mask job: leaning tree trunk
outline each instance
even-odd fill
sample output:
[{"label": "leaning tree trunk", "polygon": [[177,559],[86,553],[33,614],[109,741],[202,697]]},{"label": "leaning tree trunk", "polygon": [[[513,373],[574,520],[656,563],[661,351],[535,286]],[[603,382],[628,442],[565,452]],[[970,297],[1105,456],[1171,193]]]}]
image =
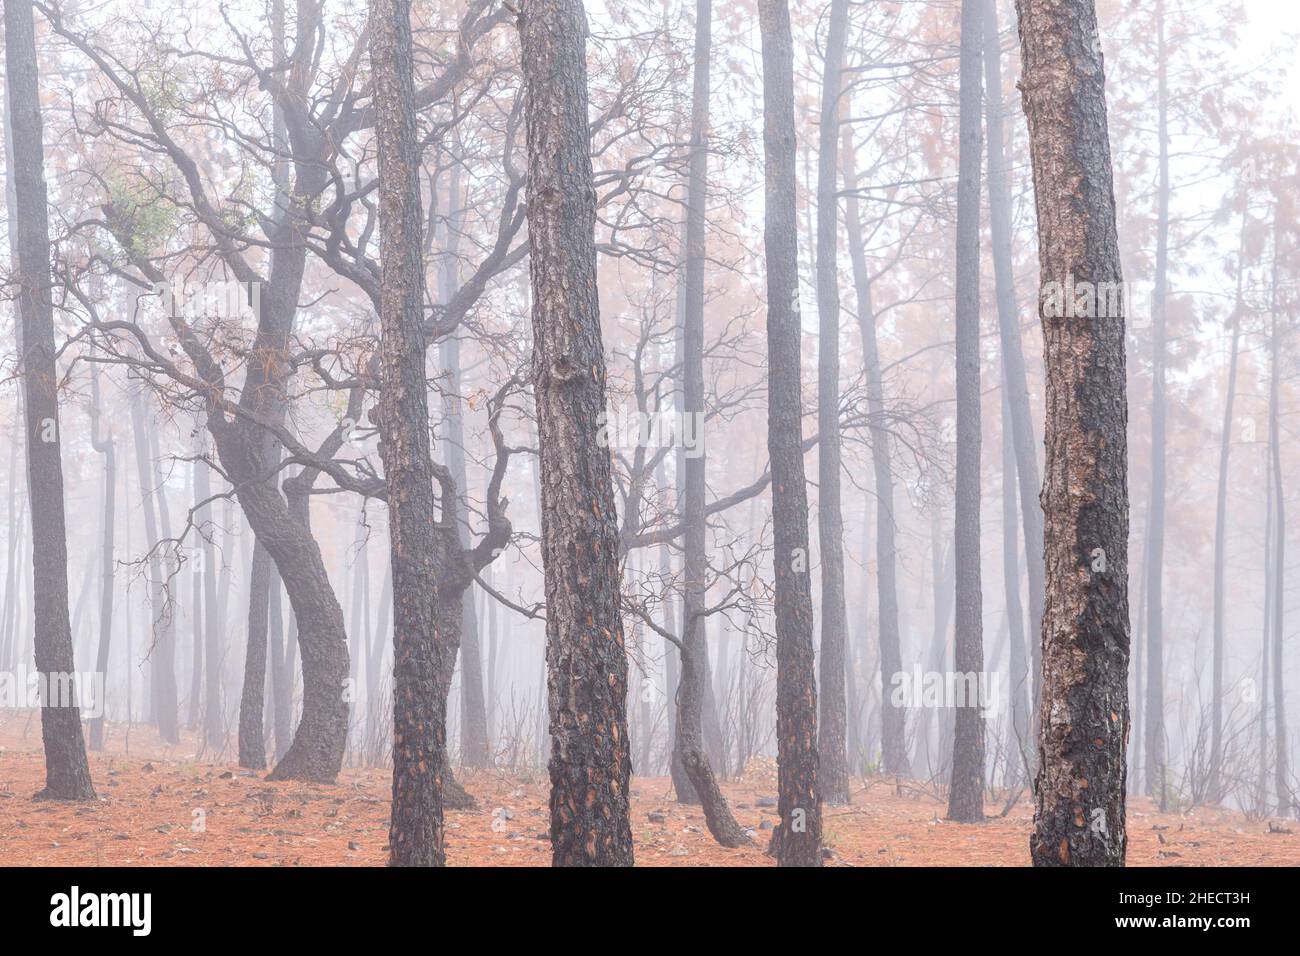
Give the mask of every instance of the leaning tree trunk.
[{"label": "leaning tree trunk", "polygon": [[768,433],[773,508],[777,682],[778,811],[781,821],[773,836],[773,849],[781,866],[819,866],[821,862],[822,814],[816,741],[817,708],[808,553],[808,506],[802,447],[802,417],[796,197],[796,146],[793,86],[793,49],[787,0],[759,0],[763,74],[765,185],[764,245],[767,277]]},{"label": "leaning tree trunk", "polygon": [[1091,282],[1108,291],[1122,288],[1105,103],[1103,66],[1093,0],[1017,0],[1023,66],[1022,99],[1029,130],[1040,248],[1040,310],[1046,370],[1046,463],[1044,491],[1046,592],[1042,634],[1043,686],[1032,856],[1035,866],[1123,865],[1125,857],[1125,752],[1128,729],[1127,672],[1129,658],[1127,424],[1123,309],[1094,318],[1064,317],[1058,296],[1068,283]]},{"label": "leaning tree trunk", "polygon": [[980,0],[963,0],[961,9],[959,155],[957,198],[955,286],[956,368],[956,440],[954,553],[955,567],[955,617],[954,664],[959,680],[965,677],[966,699],[954,701],[953,757],[947,818],[962,822],[982,821],[985,747],[983,717],[978,686],[983,673],[981,560],[980,549],[981,432],[980,385],[980,266],[981,72],[982,22]]},{"label": "leaning tree trunk", "polygon": [[394,653],[393,785],[390,831],[390,864],[397,866],[439,866],[444,864],[442,778],[445,749],[445,701],[437,698],[438,649],[435,631],[437,584],[434,556],[435,517],[425,365],[424,298],[418,149],[416,141],[409,0],[370,0],[372,70],[374,79],[378,147],[381,257],[381,355],[384,386],[380,396],[379,421],[388,493],[390,548],[393,576]]},{"label": "leaning tree trunk", "polygon": [[[27,435],[27,466],[33,552],[33,589],[35,664],[42,680],[55,680],[71,689],[75,669],[68,603],[67,554],[51,283],[47,196],[43,167],[42,124],[32,3],[28,0],[6,0],[4,6],[6,87],[13,142],[8,164],[14,185],[16,219],[11,223],[20,326],[19,343]],[[52,700],[49,693],[42,699],[41,724],[46,766],[46,785],[37,798],[95,800],[78,708],[74,700]]]},{"label": "leaning tree trunk", "polygon": [[840,301],[838,283],[838,128],[843,60],[848,29],[848,0],[832,0],[828,22],[820,114],[817,192],[816,259],[817,304],[819,315],[818,387],[819,458],[818,463],[818,524],[821,571],[821,622],[818,744],[822,795],[827,804],[849,803],[849,779],[846,751],[845,647],[847,630],[843,547],[844,525],[840,498],[841,448],[839,421],[839,375]]},{"label": "leaning tree trunk", "polygon": [[633,845],[629,814],[630,757],[626,715],[627,666],[620,613],[619,541],[609,451],[598,440],[598,418],[605,408],[606,373],[599,318],[594,237],[595,199],[589,144],[585,40],[588,26],[580,0],[528,0],[520,15],[521,57],[525,93],[528,164],[528,204],[534,340],[533,373],[541,473],[542,547],[545,575],[548,684],[550,726],[551,832],[554,865],[632,865]]}]

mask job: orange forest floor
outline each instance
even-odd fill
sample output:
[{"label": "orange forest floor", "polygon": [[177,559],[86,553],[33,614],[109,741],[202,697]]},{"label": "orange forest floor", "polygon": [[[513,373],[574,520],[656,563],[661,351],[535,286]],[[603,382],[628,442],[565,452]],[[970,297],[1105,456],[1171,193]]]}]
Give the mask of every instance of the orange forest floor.
[{"label": "orange forest floor", "polygon": [[[98,802],[81,805],[32,801],[45,779],[38,718],[24,711],[0,716],[0,866],[202,866],[315,865],[380,866],[386,861],[390,774],[384,769],[344,769],[336,786],[268,782],[233,765],[196,759],[192,734],[179,747],[163,747],[148,728],[133,728],[128,755],[122,726],[109,727],[107,751],[90,755]],[[945,806],[931,787],[880,777],[856,781],[851,805],[825,809],[824,832],[830,866],[1027,866],[1032,810],[1026,793],[1000,818],[1006,796],[985,806],[993,818],[976,826],[943,821]],[[1149,798],[1132,798],[1128,807],[1129,866],[1300,865],[1300,825],[1248,819],[1240,813],[1211,808],[1161,814]],[[478,810],[447,812],[447,861],[452,866],[546,866],[549,862],[547,791],[545,778],[484,771],[458,777],[479,802]],[[637,866],[772,866],[760,848],[724,850],[709,837],[700,808],[676,804],[667,778],[635,778],[632,783],[632,818]],[[765,847],[775,815],[776,768],[766,760],[754,762],[744,778],[721,785],[740,823],[755,829],[757,843]]]}]

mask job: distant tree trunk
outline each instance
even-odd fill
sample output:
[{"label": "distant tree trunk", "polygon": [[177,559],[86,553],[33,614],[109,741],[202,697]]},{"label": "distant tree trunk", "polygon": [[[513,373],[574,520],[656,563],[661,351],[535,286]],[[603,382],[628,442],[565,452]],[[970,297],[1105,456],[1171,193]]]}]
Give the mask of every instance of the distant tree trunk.
[{"label": "distant tree trunk", "polygon": [[264,708],[267,656],[267,635],[271,560],[263,545],[255,541],[249,580],[249,596],[245,666],[239,714],[238,754],[239,766],[262,771],[266,765],[264,733]]},{"label": "distant tree trunk", "polygon": [[[215,547],[210,539],[213,532],[209,531],[203,541],[203,585],[205,681],[204,699],[203,735],[206,746],[218,751],[226,744],[221,689],[222,639],[225,620],[220,597]],[[196,462],[194,478],[196,500],[205,500],[211,496],[210,467],[207,462]],[[209,454],[209,448],[205,440],[201,445],[199,453],[205,457]],[[230,557],[222,573],[228,585]],[[229,545],[230,530],[226,530],[226,538]],[[209,515],[216,510],[209,506]]]},{"label": "distant tree trunk", "polygon": [[1023,608],[1021,602],[1018,545],[1016,531],[1018,515],[1016,491],[1017,472],[1007,391],[1004,386],[1002,406],[1002,464],[1003,572],[1009,645],[1009,692],[1010,702],[1006,741],[1008,765],[1007,787],[1018,788],[1025,779],[1024,756],[1032,746],[1029,739],[1030,729],[1026,704],[1026,693],[1029,689],[1029,673],[1026,650]]},{"label": "distant tree trunk", "polygon": [[272,724],[274,735],[274,760],[281,760],[291,744],[292,732],[292,672],[289,659],[284,618],[281,578],[273,563],[269,571],[269,632],[268,651],[272,692]]},{"label": "distant tree trunk", "polygon": [[1279,816],[1285,816],[1298,808],[1290,791],[1285,703],[1283,643],[1284,639],[1286,518],[1285,487],[1281,465],[1280,404],[1280,335],[1278,323],[1278,251],[1282,233],[1278,223],[1279,210],[1275,210],[1274,232],[1274,259],[1272,271],[1270,345],[1269,447],[1273,486],[1276,490],[1274,506],[1273,561],[1272,656],[1275,758],[1274,769],[1275,791]]},{"label": "distant tree trunk", "polygon": [[1042,635],[1043,685],[1032,858],[1036,866],[1123,865],[1125,857],[1125,749],[1128,730],[1127,673],[1129,652],[1128,577],[1127,415],[1123,313],[1088,319],[1062,316],[1048,293],[1088,281],[1110,291],[1121,288],[1102,62],[1093,0],[1017,0],[1022,57],[1022,97],[1029,130],[1040,248],[1040,312],[1047,374],[1044,489],[1046,590]]},{"label": "distant tree trunk", "polygon": [[164,553],[167,546],[161,543],[168,533],[166,527],[160,527],[156,506],[160,505],[165,492],[150,461],[151,449],[142,397],[137,394],[131,399],[131,413],[137,472],[143,503],[150,584],[151,639],[148,652],[150,663],[150,684],[153,712],[160,736],[164,742],[173,744],[179,742],[179,723],[175,672],[173,611],[168,600],[171,559]]},{"label": "distant tree trunk", "polygon": [[956,237],[956,451],[954,552],[955,566],[955,671],[966,684],[965,700],[954,701],[954,740],[948,818],[960,822],[982,821],[985,748],[984,724],[978,688],[983,671],[981,556],[980,552],[981,436],[980,351],[980,225],[982,0],[963,0],[961,13],[959,155]]},{"label": "distant tree trunk", "polygon": [[[1043,517],[1039,497],[1041,486],[1037,457],[1038,449],[1030,406],[1014,278],[1011,221],[1010,170],[1005,160],[1003,122],[1005,107],[1002,90],[1000,33],[997,14],[997,0],[984,0],[984,61],[987,90],[985,99],[988,142],[988,164],[989,216],[1004,387],[1006,391],[1017,473],[1028,587],[1030,628],[1036,633],[1042,622],[1044,581],[1043,550]],[[1040,643],[1033,641],[1031,679],[1032,683],[1031,714],[1036,714],[1041,691]]]},{"label": "distant tree trunk", "polygon": [[818,523],[821,572],[821,622],[818,742],[822,799],[836,806],[849,803],[849,780],[846,752],[846,699],[845,694],[846,618],[843,545],[844,527],[840,497],[841,447],[839,423],[839,374],[840,300],[838,284],[838,121],[840,109],[841,78],[848,27],[849,0],[832,0],[828,20],[820,112],[817,193],[816,259],[817,304],[819,315],[818,389]]},{"label": "distant tree trunk", "polygon": [[[42,679],[71,683],[75,669],[68,601],[67,556],[50,265],[51,254],[43,163],[42,124],[32,3],[28,0],[6,0],[4,7],[6,88],[13,147],[6,160],[14,186],[16,217],[11,224],[20,326],[18,349],[20,355],[27,436],[27,464],[33,552],[34,663]],[[41,724],[46,766],[46,785],[37,798],[76,800],[95,800],[78,708],[70,700],[53,700],[48,693],[42,701]]]},{"label": "distant tree trunk", "polygon": [[1237,377],[1245,267],[1244,263],[1247,211],[1243,208],[1241,234],[1237,263],[1237,282],[1233,312],[1230,318],[1231,340],[1227,383],[1221,431],[1215,518],[1213,606],[1212,722],[1208,792],[1210,800],[1218,802],[1222,795],[1222,765],[1224,626],[1225,595],[1227,495]]},{"label": "distant tree trunk", "polygon": [[[107,692],[114,603],[116,504],[116,444],[111,428],[101,435],[100,428],[103,412],[98,373],[92,365],[92,448],[104,456],[103,505],[103,528],[100,563],[101,579],[98,646],[96,657],[96,673],[103,676],[105,697]],[[101,714],[90,721],[90,749],[101,751],[104,745],[104,724],[107,699],[98,701]]]},{"label": "distant tree trunk", "polygon": [[1168,782],[1166,769],[1164,714],[1163,621],[1163,600],[1162,591],[1166,498],[1166,315],[1169,218],[1168,98],[1167,88],[1164,1],[1156,0],[1155,13],[1157,32],[1157,121],[1158,169],[1155,277],[1152,301],[1152,341],[1151,480],[1149,503],[1149,535],[1147,544],[1146,627],[1147,671],[1145,745],[1146,755],[1146,792],[1157,797],[1162,810],[1166,808]]},{"label": "distant tree trunk", "polygon": [[793,49],[787,0],[759,0],[763,76],[765,183],[764,245],[767,277],[768,433],[773,508],[777,682],[778,811],[781,821],[773,836],[773,849],[781,866],[817,866],[821,865],[822,813],[816,740],[817,700],[812,633],[813,618],[808,567],[808,506],[802,447],[802,415],[795,163],[796,155],[793,84]]},{"label": "distant tree trunk", "polygon": [[626,715],[627,668],[620,611],[619,541],[609,450],[598,442],[598,417],[605,409],[606,373],[599,318],[594,237],[595,197],[590,156],[585,48],[586,20],[580,0],[528,0],[520,16],[521,56],[526,108],[530,266],[533,294],[534,376],[542,496],[542,548],[545,573],[548,687],[551,740],[551,837],[554,865],[632,865],[633,845],[629,814],[630,757]]},{"label": "distant tree trunk", "polygon": [[438,699],[438,647],[436,636],[437,575],[434,560],[435,518],[425,366],[426,343],[423,328],[424,277],[421,240],[422,221],[414,106],[410,0],[370,0],[371,50],[378,144],[381,259],[381,354],[384,386],[380,396],[381,449],[387,482],[393,587],[394,647],[393,790],[390,829],[390,864],[396,866],[440,866],[444,864],[442,787],[445,758],[445,697]]},{"label": "distant tree trunk", "polygon": [[[185,725],[187,729],[199,728],[202,709],[203,643],[204,639],[203,618],[203,584],[206,571],[206,555],[202,550],[202,541],[199,541],[199,558],[194,561],[191,576],[190,604],[191,618],[191,659],[189,695]],[[199,500],[198,495],[197,472],[206,465],[195,459],[191,464],[189,480],[190,499],[192,506],[197,507]],[[196,453],[201,452],[201,442],[196,449]],[[196,431],[202,427],[200,423],[196,423]]]},{"label": "distant tree trunk", "polygon": [[890,434],[885,422],[884,388],[871,290],[871,279],[865,254],[865,243],[857,198],[853,192],[857,185],[851,129],[847,124],[844,128],[844,171],[848,196],[846,204],[847,236],[853,275],[858,322],[863,349],[876,507],[876,576],[879,629],[879,665],[883,691],[881,710],[882,763],[886,773],[908,776],[911,772],[906,740],[907,709],[902,703],[896,705],[890,690],[894,676],[902,671],[901,642],[897,585],[897,550]]}]

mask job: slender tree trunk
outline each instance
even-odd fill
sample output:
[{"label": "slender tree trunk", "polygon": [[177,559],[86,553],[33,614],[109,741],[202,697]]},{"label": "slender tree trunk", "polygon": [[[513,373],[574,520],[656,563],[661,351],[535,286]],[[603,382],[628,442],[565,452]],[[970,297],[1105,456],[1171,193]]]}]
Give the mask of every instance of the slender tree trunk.
[{"label": "slender tree trunk", "polygon": [[1222,796],[1222,764],[1224,629],[1228,476],[1232,441],[1234,404],[1236,395],[1241,314],[1243,303],[1245,241],[1247,212],[1243,209],[1237,266],[1237,285],[1231,324],[1231,338],[1228,375],[1221,434],[1216,503],[1214,552],[1213,615],[1213,654],[1211,695],[1212,717],[1208,795],[1210,800],[1217,802]]},{"label": "slender tree trunk", "polygon": [[[7,160],[14,187],[16,219],[11,224],[20,331],[18,340],[25,408],[28,486],[33,550],[33,591],[35,664],[42,681],[57,680],[71,690],[75,667],[69,613],[63,479],[58,413],[58,387],[51,287],[49,234],[36,47],[31,0],[7,0],[4,4],[6,89],[13,144]],[[55,700],[48,692],[42,699],[41,724],[46,766],[46,785],[37,798],[76,800],[95,800],[76,698]]]},{"label": "slender tree trunk", "polygon": [[1273,486],[1276,490],[1274,507],[1273,560],[1272,659],[1275,756],[1274,769],[1275,791],[1279,816],[1285,816],[1297,809],[1290,790],[1285,702],[1283,643],[1284,639],[1286,514],[1285,489],[1281,464],[1280,405],[1280,333],[1278,323],[1278,249],[1282,234],[1278,224],[1279,211],[1275,209],[1274,234],[1274,259],[1272,271],[1270,347],[1269,447]]},{"label": "slender tree trunk", "polygon": [[437,695],[439,650],[435,629],[438,594],[434,557],[435,519],[425,365],[426,340],[423,331],[424,278],[421,237],[422,219],[414,106],[412,48],[409,0],[371,0],[369,7],[380,179],[381,307],[383,388],[379,404],[383,462],[387,479],[393,588],[394,646],[393,791],[390,830],[390,864],[397,866],[441,866],[444,859],[442,786],[445,757],[445,697]]},{"label": "slender tree trunk", "polygon": [[841,78],[848,27],[849,0],[832,0],[828,21],[820,113],[817,194],[816,259],[817,304],[819,315],[818,385],[818,509],[819,550],[821,566],[821,622],[818,744],[822,797],[828,804],[839,805],[849,803],[849,780],[846,752],[845,647],[847,626],[843,546],[844,526],[840,497],[841,447],[839,423],[839,374],[840,300],[838,284],[838,119],[840,110]]},{"label": "slender tree trunk", "polygon": [[956,564],[955,585],[955,671],[966,686],[965,700],[955,701],[953,759],[948,812],[949,819],[962,822],[982,821],[985,747],[983,715],[978,687],[983,676],[982,593],[980,558],[981,427],[980,362],[980,242],[981,94],[982,0],[963,0],[961,16],[959,158],[956,236],[956,447],[954,556]]},{"label": "slender tree trunk", "polygon": [[528,0],[520,17],[528,158],[528,222],[532,245],[529,258],[533,293],[534,375],[542,497],[542,549],[545,573],[548,685],[551,740],[551,837],[554,865],[632,865],[633,845],[629,814],[630,757],[626,713],[627,668],[620,611],[619,541],[609,451],[598,442],[598,417],[605,409],[606,373],[599,318],[594,237],[595,197],[590,156],[585,48],[587,22],[580,0]]},{"label": "slender tree trunk", "polygon": [[816,742],[817,692],[814,669],[813,618],[808,562],[808,509],[802,445],[801,359],[795,171],[796,155],[793,85],[793,49],[787,0],[759,0],[763,76],[765,184],[764,244],[767,279],[768,399],[768,444],[772,477],[777,677],[778,810],[781,821],[773,836],[773,849],[781,866],[817,866],[821,865],[822,810]]},{"label": "slender tree trunk", "polygon": [[1168,109],[1164,5],[1163,0],[1156,0],[1155,13],[1157,29],[1157,122],[1158,164],[1155,278],[1152,303],[1152,344],[1151,471],[1149,535],[1147,547],[1147,614],[1146,793],[1157,796],[1162,810],[1166,808],[1168,781],[1166,770],[1164,715],[1163,620],[1163,564],[1166,499],[1166,317],[1169,208]]},{"label": "slender tree trunk", "polygon": [[[96,673],[102,676],[105,698],[107,692],[114,606],[116,503],[116,444],[111,428],[101,436],[100,428],[103,412],[98,372],[92,368],[92,447],[104,456],[103,503],[103,527],[100,557],[100,570],[101,578],[98,645],[96,657]],[[104,745],[104,723],[107,703],[105,699],[98,702],[101,714],[90,721],[90,749],[101,751]]]},{"label": "slender tree trunk", "polygon": [[1125,857],[1125,750],[1128,731],[1127,672],[1129,652],[1128,575],[1127,413],[1122,304],[1118,316],[1065,317],[1050,293],[1091,281],[1101,289],[1119,290],[1121,281],[1101,54],[1093,0],[1017,0],[1023,71],[1021,90],[1029,130],[1040,248],[1040,309],[1047,374],[1044,489],[1046,590],[1042,635],[1043,685],[1032,858],[1036,866],[1123,865]]}]

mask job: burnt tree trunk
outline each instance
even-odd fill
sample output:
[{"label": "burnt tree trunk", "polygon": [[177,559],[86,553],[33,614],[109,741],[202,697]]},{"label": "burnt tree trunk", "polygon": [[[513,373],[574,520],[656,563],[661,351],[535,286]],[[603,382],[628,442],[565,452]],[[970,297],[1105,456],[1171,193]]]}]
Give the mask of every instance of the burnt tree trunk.
[{"label": "burnt tree trunk", "polygon": [[763,76],[765,184],[764,243],[767,285],[768,396],[768,442],[772,479],[777,677],[778,825],[771,846],[781,866],[817,866],[821,865],[822,810],[818,776],[817,706],[810,585],[807,493],[802,448],[802,417],[796,197],[796,146],[793,87],[793,49],[787,0],[759,0]]},{"label": "burnt tree trunk", "polygon": [[[33,554],[34,651],[37,670],[43,681],[56,680],[71,689],[75,669],[68,603],[67,554],[50,263],[50,247],[38,76],[32,3],[28,0],[6,0],[4,7],[6,83],[13,149],[7,158],[15,193],[14,268],[20,326],[19,343],[27,440],[27,467]],[[95,800],[78,708],[74,700],[52,700],[49,693],[42,698],[41,725],[46,767],[46,785],[37,798],[76,800]]]},{"label": "burnt tree trunk", "polygon": [[434,558],[435,518],[423,324],[424,277],[421,236],[422,222],[415,123],[409,0],[371,0],[369,11],[378,150],[381,258],[381,352],[383,384],[378,412],[388,493],[390,548],[393,576],[394,662],[393,789],[390,828],[390,864],[396,866],[439,866],[444,864],[442,774],[445,758],[445,700],[437,696],[438,644],[435,633],[438,593]]},{"label": "burnt tree trunk", "polygon": [[1105,102],[1103,63],[1093,0],[1017,0],[1023,69],[1022,101],[1028,124],[1040,246],[1040,311],[1047,374],[1044,489],[1046,590],[1042,635],[1043,678],[1034,831],[1029,844],[1035,866],[1123,865],[1125,857],[1126,742],[1129,727],[1127,672],[1129,660],[1127,418],[1123,311],[1090,318],[1064,317],[1057,294],[1070,282],[1108,283],[1104,289],[1120,289],[1121,276]]},{"label": "burnt tree trunk", "polygon": [[632,865],[633,845],[629,814],[630,757],[626,715],[627,666],[620,613],[619,539],[609,452],[598,440],[598,418],[605,409],[606,374],[600,327],[594,238],[595,195],[589,145],[585,48],[587,22],[580,0],[528,0],[519,20],[526,109],[528,214],[534,345],[533,374],[541,473],[542,547],[545,575],[549,715],[550,721],[551,836],[554,866]]}]

